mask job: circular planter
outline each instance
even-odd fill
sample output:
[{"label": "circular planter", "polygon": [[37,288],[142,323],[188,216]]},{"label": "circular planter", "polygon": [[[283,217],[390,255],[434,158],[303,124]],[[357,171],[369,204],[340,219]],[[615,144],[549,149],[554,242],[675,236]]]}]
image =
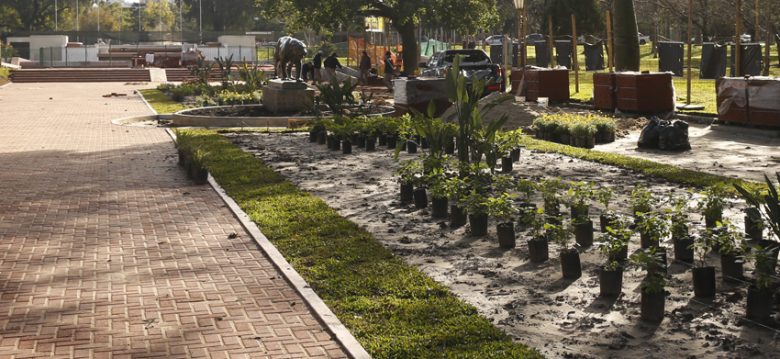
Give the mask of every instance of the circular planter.
[{"label": "circular planter", "polygon": [[769,321],[771,317],[772,303],[772,291],[768,289],[762,290],[754,286],[749,286],[747,295],[746,312],[746,318],[762,323],[765,323]]},{"label": "circular planter", "polygon": [[469,225],[470,223],[471,235],[474,236],[479,237],[487,235],[488,229],[488,214],[469,214],[468,217]]},{"label": "circular planter", "polygon": [[574,231],[576,243],[581,247],[586,248],[592,246],[593,242],[593,223],[590,219],[582,222],[575,222],[574,227]]},{"label": "circular planter", "polygon": [[514,227],[514,223],[502,223],[497,225],[497,235],[500,249],[514,249],[516,246],[516,237]]},{"label": "circular planter", "polygon": [[532,239],[527,241],[529,253],[530,260],[535,263],[541,263],[547,261],[549,258],[549,244],[547,238],[539,238],[537,239]]},{"label": "circular planter", "polygon": [[714,297],[716,293],[716,276],[714,267],[702,267],[693,269],[693,275],[694,293],[696,297]]},{"label": "circular planter", "polygon": [[450,206],[450,226],[453,228],[457,228],[462,226],[467,223],[467,217],[463,209],[457,205],[454,204]]},{"label": "circular planter", "polygon": [[400,187],[400,199],[402,204],[407,204],[413,202],[414,198],[414,189],[413,184],[408,184],[402,183]]},{"label": "circular planter", "polygon": [[694,252],[692,246],[694,242],[694,238],[688,236],[681,238],[673,238],[673,247],[675,260],[685,263],[693,263],[694,259]]},{"label": "circular planter", "polygon": [[640,316],[643,321],[654,323],[659,323],[664,319],[665,301],[665,292],[657,293],[649,293],[644,289],[642,289],[641,298],[641,312]]},{"label": "circular planter", "polygon": [[579,253],[576,249],[566,249],[561,251],[560,255],[561,267],[563,278],[568,279],[576,279],[580,278],[582,274],[582,270],[580,258]]},{"label": "circular planter", "polygon": [[422,209],[427,208],[428,202],[427,193],[426,188],[422,187],[423,188],[417,188],[415,189],[413,194],[415,207],[418,209]]},{"label": "circular planter", "polygon": [[342,153],[345,154],[351,154],[352,152],[352,145],[351,141],[347,140],[343,140],[341,144]]},{"label": "circular planter", "polygon": [[623,278],[623,272],[622,268],[618,268],[615,270],[606,270],[602,267],[599,273],[599,279],[600,297],[616,297],[621,294],[622,290]]},{"label": "circular planter", "polygon": [[518,162],[520,159],[521,154],[521,150],[520,148],[516,148],[510,151],[510,157],[513,162]]},{"label": "circular planter", "polygon": [[722,277],[724,281],[729,282],[740,282],[744,277],[744,271],[743,264],[740,258],[734,255],[730,254],[721,254],[721,267]]},{"label": "circular planter", "polygon": [[511,158],[507,157],[502,157],[501,162],[502,173],[511,173],[513,169],[513,162]]},{"label": "circular planter", "polygon": [[446,219],[448,215],[448,208],[449,202],[446,197],[440,198],[434,197],[432,200],[432,217],[436,219]]},{"label": "circular planter", "polygon": [[417,153],[417,143],[416,143],[413,141],[407,141],[406,143],[406,147],[407,153],[412,154]]}]

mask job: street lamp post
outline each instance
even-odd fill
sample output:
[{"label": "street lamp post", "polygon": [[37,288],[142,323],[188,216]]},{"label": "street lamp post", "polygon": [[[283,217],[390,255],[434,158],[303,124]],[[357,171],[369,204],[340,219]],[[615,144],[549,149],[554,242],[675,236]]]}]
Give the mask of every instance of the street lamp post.
[{"label": "street lamp post", "polygon": [[520,54],[519,64],[521,68],[524,68],[526,64],[526,60],[525,27],[525,13],[524,0],[514,0],[513,3],[517,12],[517,22],[518,42],[518,46],[520,46]]},{"label": "street lamp post", "polygon": [[97,8],[97,31],[100,32],[100,0],[96,0],[93,4],[93,7]]}]

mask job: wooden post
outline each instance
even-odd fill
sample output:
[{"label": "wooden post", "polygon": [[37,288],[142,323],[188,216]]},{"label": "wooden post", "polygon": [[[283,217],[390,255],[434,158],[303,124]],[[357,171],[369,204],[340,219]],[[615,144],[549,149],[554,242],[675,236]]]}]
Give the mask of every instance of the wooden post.
[{"label": "wooden post", "polygon": [[524,20],[523,17],[523,13],[524,9],[517,9],[517,31],[519,52],[518,56],[520,57],[517,62],[520,68],[523,68],[525,65],[523,55],[523,51],[522,47],[524,46],[525,37],[523,31],[523,24]]},{"label": "wooden post", "polygon": [[607,42],[608,64],[608,71],[613,72],[614,65],[613,50],[613,39],[612,16],[611,11],[607,11],[606,17],[607,25]]},{"label": "wooden post", "polygon": [[523,11],[522,20],[523,18],[522,27],[522,45],[521,49],[522,53],[522,58],[521,67],[525,67],[527,64],[527,51],[528,45],[526,42],[526,37],[528,32],[527,23],[528,16],[527,15],[527,10],[524,6]]},{"label": "wooden post", "polygon": [[572,26],[572,44],[573,49],[572,55],[573,67],[575,74],[575,93],[579,93],[579,74],[578,51],[578,44],[576,24],[576,15],[572,14],[571,16]]},{"label": "wooden post", "polygon": [[736,43],[734,63],[735,71],[735,76],[738,77],[742,76],[741,65],[741,41],[742,25],[741,10],[742,4],[742,0],[737,0],[737,4],[736,19]]},{"label": "wooden post", "polygon": [[759,0],[755,0],[755,31],[754,29],[755,35],[755,40],[754,42],[758,43],[760,40],[760,15],[759,4]]},{"label": "wooden post", "polygon": [[688,40],[687,38],[688,52],[687,65],[688,69],[687,76],[687,104],[690,105],[691,103],[692,81],[692,41],[691,37],[693,29],[692,15],[693,5],[693,0],[689,0],[688,3]]},{"label": "wooden post", "polygon": [[551,14],[548,18],[548,27],[549,35],[548,44],[549,62],[548,64],[550,68],[553,68],[556,62],[555,63],[554,56],[554,38],[552,21],[552,17]]}]

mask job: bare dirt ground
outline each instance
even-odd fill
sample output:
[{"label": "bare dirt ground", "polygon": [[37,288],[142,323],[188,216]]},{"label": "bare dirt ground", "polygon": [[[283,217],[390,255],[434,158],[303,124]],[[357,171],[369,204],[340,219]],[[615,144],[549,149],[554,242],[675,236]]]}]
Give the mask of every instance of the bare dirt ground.
[{"label": "bare dirt ground", "polygon": [[[432,221],[427,211],[401,205],[397,199],[398,186],[393,173],[397,166],[389,150],[369,154],[356,148],[354,155],[343,155],[309,143],[305,135],[227,135],[245,150],[253,153],[303,189],[319,196],[342,215],[366,229],[394,253],[445,285],[518,341],[537,348],[548,357],[591,358],[780,358],[780,332],[757,326],[743,319],[747,285],[730,285],[718,280],[718,295],[710,303],[693,297],[690,267],[679,264],[671,264],[665,319],[660,325],[642,324],[639,319],[639,286],[644,274],[637,270],[627,270],[624,280],[623,294],[614,302],[598,298],[597,267],[604,261],[594,247],[582,251],[583,277],[575,281],[562,280],[557,245],[550,244],[550,262],[540,265],[529,262],[525,233],[519,233],[517,249],[506,251],[498,249],[493,223],[488,238],[469,237],[468,227],[450,230],[445,221]],[[617,195],[616,208],[627,208],[628,195],[634,186],[642,184],[652,188],[656,194],[681,193],[688,188],[616,168],[573,159],[561,155],[524,152],[513,176],[536,179],[558,176],[567,180],[583,180],[613,187]],[[725,216],[742,227],[742,204],[730,202]],[[692,232],[702,229],[701,218],[693,214]],[[638,238],[633,238],[629,251],[639,249]],[[590,215],[596,222],[599,210],[594,207]],[[711,257],[712,264],[719,268],[717,257]],[[402,159],[413,155],[401,154]]]}]

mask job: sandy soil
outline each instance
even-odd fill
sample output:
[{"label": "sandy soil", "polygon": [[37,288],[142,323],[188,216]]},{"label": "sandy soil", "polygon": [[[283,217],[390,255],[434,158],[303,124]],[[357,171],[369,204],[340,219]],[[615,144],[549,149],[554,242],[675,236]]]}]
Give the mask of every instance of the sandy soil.
[{"label": "sandy soil", "polygon": [[[575,281],[561,280],[557,245],[550,244],[550,261],[539,266],[528,261],[525,233],[519,235],[517,249],[506,251],[498,249],[493,223],[488,238],[469,237],[467,226],[453,231],[445,222],[432,221],[428,212],[401,205],[397,199],[398,187],[393,175],[396,164],[388,150],[370,154],[356,148],[354,155],[344,155],[310,143],[304,135],[243,135],[227,135],[245,150],[253,153],[302,188],[322,198],[342,215],[369,231],[389,249],[436,280],[446,285],[516,340],[536,348],[549,357],[596,358],[653,357],[662,358],[780,358],[780,343],[777,331],[759,327],[743,320],[746,291],[745,285],[727,285],[718,280],[718,295],[712,303],[693,298],[691,272],[687,266],[671,264],[665,320],[658,326],[644,324],[639,321],[639,284],[645,274],[635,269],[625,273],[623,295],[613,302],[598,298],[597,266],[603,262],[595,247],[582,251],[583,277]],[[616,208],[627,208],[627,196],[636,184],[651,186],[658,194],[684,191],[686,188],[613,167],[599,165],[558,155],[524,152],[513,176],[531,178],[559,176],[565,179],[593,181],[613,187],[618,195]],[[731,202],[725,214],[742,227],[742,212],[739,204]],[[699,216],[693,216],[695,230],[702,228]],[[639,249],[639,240],[634,238],[629,251]],[[599,210],[593,208],[591,215],[596,222]],[[711,262],[719,268],[714,256]]]},{"label": "sandy soil", "polygon": [[694,124],[690,124],[689,135],[692,150],[678,153],[653,150],[638,149],[636,145],[642,130],[633,130],[626,136],[613,143],[597,146],[597,150],[607,152],[617,153],[675,165],[690,169],[732,177],[758,181],[764,181],[764,174],[772,175],[780,170],[780,137],[769,135],[778,133],[775,131],[751,129],[729,126],[710,126]]}]

